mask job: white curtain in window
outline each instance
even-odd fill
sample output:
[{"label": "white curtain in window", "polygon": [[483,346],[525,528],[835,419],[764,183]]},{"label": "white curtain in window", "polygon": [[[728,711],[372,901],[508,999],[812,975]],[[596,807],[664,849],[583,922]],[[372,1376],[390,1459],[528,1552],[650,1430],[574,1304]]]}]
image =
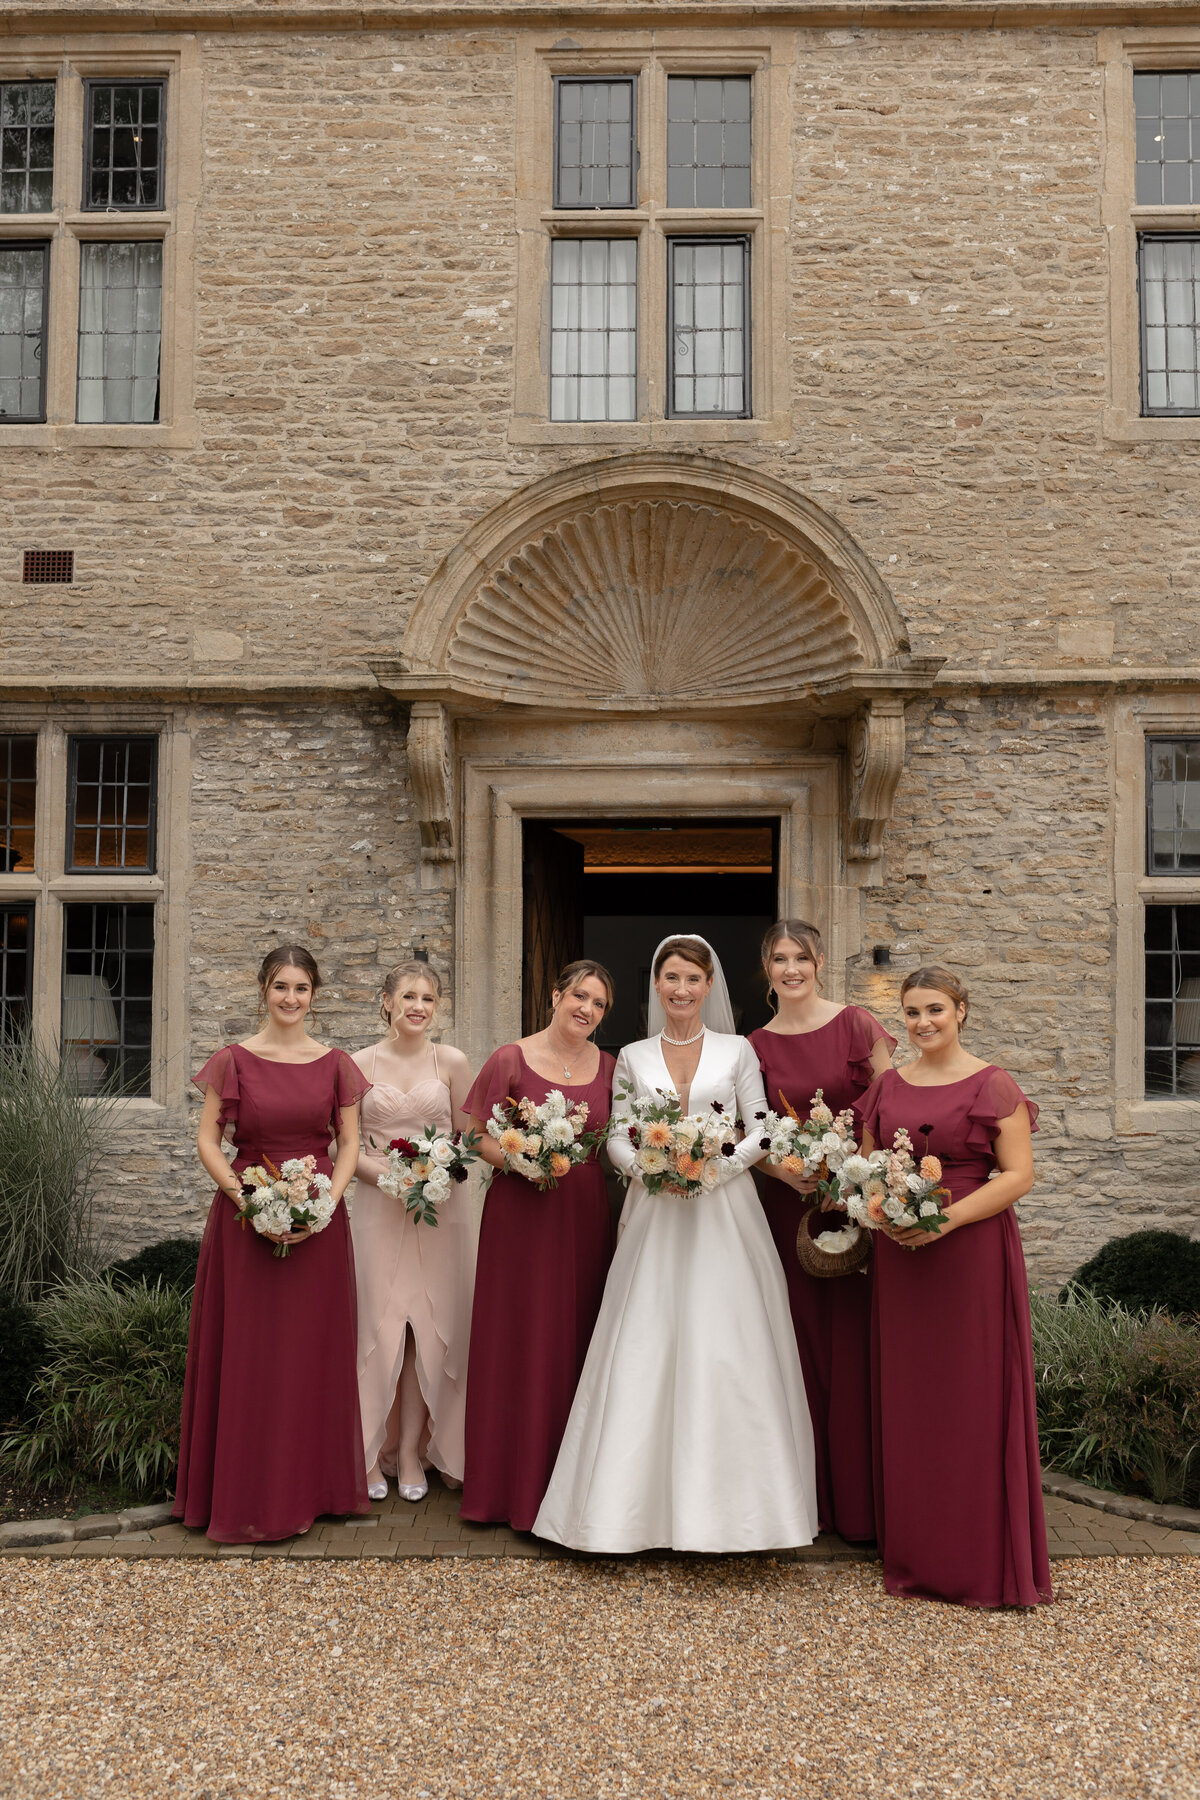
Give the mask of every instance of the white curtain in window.
[{"label": "white curtain in window", "polygon": [[86,243],[81,246],[81,270],[77,418],[80,422],[151,423],[157,420],[161,339],[162,243],[139,243]]}]

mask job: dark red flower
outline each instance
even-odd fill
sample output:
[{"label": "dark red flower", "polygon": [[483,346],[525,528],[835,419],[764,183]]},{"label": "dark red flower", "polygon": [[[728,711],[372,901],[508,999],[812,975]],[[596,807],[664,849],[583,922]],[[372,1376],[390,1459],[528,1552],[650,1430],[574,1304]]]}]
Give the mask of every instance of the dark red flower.
[{"label": "dark red flower", "polygon": [[415,1157],[418,1153],[417,1147],[410,1139],[399,1137],[389,1143],[389,1150],[398,1151],[403,1157]]},{"label": "dark red flower", "polygon": [[460,1182],[465,1182],[468,1178],[469,1172],[467,1167],[462,1164],[456,1164],[451,1167],[450,1171],[451,1179]]}]

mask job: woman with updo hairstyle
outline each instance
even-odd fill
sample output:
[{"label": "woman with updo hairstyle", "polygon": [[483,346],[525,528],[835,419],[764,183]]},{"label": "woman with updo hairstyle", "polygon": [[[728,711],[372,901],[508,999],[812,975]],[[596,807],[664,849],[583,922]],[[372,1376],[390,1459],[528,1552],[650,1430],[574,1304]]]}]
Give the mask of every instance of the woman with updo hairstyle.
[{"label": "woman with updo hairstyle", "polygon": [[[875,1539],[872,1475],[870,1372],[871,1263],[857,1271],[819,1278],[805,1271],[796,1252],[801,1223],[811,1235],[839,1223],[813,1204],[814,1177],[799,1177],[762,1165],[762,1204],[783,1266],[814,1432],[820,1527],[855,1542]],[[776,1017],[748,1035],[761,1067],[768,1106],[782,1113],[789,1104],[800,1118],[807,1117],[818,1089],[835,1114],[854,1106],[875,1077],[889,1067],[897,1041],[867,1009],[828,1001],[820,991],[824,954],[820,929],[805,920],[778,920],[764,936],[760,954]]]},{"label": "woman with updo hairstyle", "polygon": [[603,1292],[615,1237],[604,1177],[595,1153],[546,1191],[516,1172],[504,1171],[502,1152],[485,1129],[495,1104],[527,1097],[539,1105],[556,1089],[573,1105],[587,1104],[586,1133],[606,1127],[611,1109],[614,1059],[590,1040],[613,1002],[613,980],[601,963],[583,958],[562,969],[553,986],[551,1016],[544,1029],[492,1053],[464,1102],[479,1135],[482,1155],[495,1171],[484,1204],[478,1250],[467,1381],[463,1518],[508,1523],[520,1531],[531,1529],[553,1467]]},{"label": "woman with updo hairstyle", "polygon": [[960,1038],[970,1010],[967,989],[953,972],[933,965],[908,973],[901,988],[903,1016],[916,1060],[880,1075],[859,1101],[865,1151],[892,1147],[897,1130],[907,1131],[916,1157],[940,1162],[947,1218],[937,1231],[889,1228],[877,1232],[872,1351],[877,1534],[888,1592],[982,1607],[1031,1606],[1052,1599],[1045,1537],[1027,1275],[1013,1206],[1034,1184],[1031,1134],[1039,1111],[1006,1071],[967,1052]]},{"label": "woman with updo hairstyle", "polygon": [[[346,1052],[316,1043],[306,1029],[322,976],[310,951],[299,945],[282,945],[265,956],[258,977],[263,1027],[252,1036],[216,1052],[193,1079],[205,1095],[198,1132],[199,1159],[217,1185],[201,1247],[191,1317],[174,1516],[225,1544],[280,1540],[305,1532],[318,1516],[369,1512],[356,1377],[355,1283],[346,1206],[338,1204],[330,1222],[316,1234],[304,1227],[272,1238],[260,1234],[243,1217],[242,1169],[312,1156],[339,1203],[358,1166],[358,1104],[370,1086]],[[273,1255],[278,1244],[288,1245],[286,1258]],[[232,1139],[232,1159],[222,1143]]]},{"label": "woman with updo hairstyle", "polygon": [[444,1134],[471,1128],[465,1105],[471,1079],[467,1058],[453,1046],[433,1042],[430,1035],[442,997],[441,979],[426,961],[414,959],[396,964],[383,979],[380,1012],[386,1034],[353,1059],[372,1084],[362,1108],[363,1139],[352,1221],[358,1288],[359,1392],[370,1497],[386,1498],[388,1477],[396,1478],[401,1498],[416,1503],[427,1493],[426,1467],[431,1465],[456,1486],[462,1481],[466,1367],[471,1297],[472,1229],[467,1185],[455,1185],[438,1209],[436,1226],[417,1222],[401,1200],[379,1190],[378,1179],[387,1169],[386,1149],[395,1138],[420,1139],[428,1126]]}]

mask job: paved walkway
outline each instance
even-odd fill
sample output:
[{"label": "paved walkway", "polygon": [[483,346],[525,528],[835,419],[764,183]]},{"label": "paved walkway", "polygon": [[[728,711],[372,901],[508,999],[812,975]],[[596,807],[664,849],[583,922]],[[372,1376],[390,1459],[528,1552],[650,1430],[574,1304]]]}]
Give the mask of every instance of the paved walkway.
[{"label": "paved walkway", "polygon": [[[435,1481],[426,1498],[415,1506],[400,1500],[392,1488],[386,1502],[374,1504],[369,1518],[319,1520],[307,1534],[283,1542],[250,1546],[220,1546],[174,1522],[114,1535],[90,1535],[81,1540],[5,1549],[4,1556],[89,1557],[236,1557],[308,1559],[397,1559],[439,1557],[519,1557],[549,1560],[573,1557],[573,1553],[504,1527],[471,1524],[458,1517],[458,1496]],[[1200,1555],[1200,1533],[1173,1530],[1115,1516],[1086,1505],[1047,1495],[1045,1501],[1051,1558]],[[849,1545],[836,1536],[823,1535],[810,1547],[776,1554],[802,1561],[825,1562],[873,1561],[874,1552]]]}]

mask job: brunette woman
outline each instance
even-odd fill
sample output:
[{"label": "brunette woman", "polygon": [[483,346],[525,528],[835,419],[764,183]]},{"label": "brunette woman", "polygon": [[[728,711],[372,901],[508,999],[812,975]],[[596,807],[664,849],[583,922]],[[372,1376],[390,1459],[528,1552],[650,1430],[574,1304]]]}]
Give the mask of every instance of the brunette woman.
[{"label": "brunette woman", "polygon": [[[359,1151],[358,1102],[370,1086],[345,1052],[320,1046],[305,1029],[321,978],[316,962],[304,946],[285,945],[268,953],[257,977],[266,1024],[254,1036],[217,1052],[194,1078],[205,1095],[198,1135],[199,1160],[218,1186],[202,1242],[190,1325],[175,1516],[221,1543],[283,1539],[306,1531],[318,1515],[369,1512],[355,1371],[355,1286],[346,1208],[340,1203],[323,1231],[293,1230],[272,1239],[258,1234],[242,1216],[242,1168],[312,1155],[339,1202],[355,1172]],[[232,1161],[221,1143],[227,1133],[234,1142]],[[272,1253],[279,1242],[291,1247],[283,1260]]]},{"label": "brunette woman", "polygon": [[901,990],[904,1021],[918,1060],[880,1075],[860,1101],[864,1150],[891,1146],[897,1129],[907,1130],[917,1157],[938,1157],[949,1197],[941,1229],[877,1232],[873,1335],[875,1480],[878,1536],[888,1591],[986,1607],[1034,1605],[1051,1599],[1041,1488],[1028,1286],[1013,1204],[1031,1189],[1037,1108],[1005,1071],[968,1053],[959,1037],[968,1015],[968,992],[956,975],[936,966],[910,972]]},{"label": "brunette woman", "polygon": [[551,1474],[602,1297],[615,1234],[603,1176],[594,1156],[573,1169],[549,1192],[504,1167],[502,1152],[485,1130],[494,1103],[530,1097],[538,1105],[556,1088],[574,1105],[586,1102],[588,1133],[606,1125],[611,1109],[614,1059],[590,1041],[613,1001],[612,977],[597,961],[580,960],[563,969],[553,988],[551,1017],[545,1029],[493,1053],[466,1099],[486,1159],[496,1170],[486,1197],[479,1241],[469,1358],[466,1412],[466,1453],[462,1513],[466,1519],[508,1522],[520,1531],[531,1529]]},{"label": "brunette woman", "polygon": [[436,1226],[417,1222],[401,1201],[381,1191],[376,1183],[386,1168],[386,1148],[395,1137],[419,1138],[429,1125],[445,1133],[471,1126],[464,1107],[471,1079],[466,1056],[452,1046],[432,1043],[430,1033],[442,995],[440,978],[428,964],[417,960],[400,963],[384,977],[380,1012],[387,1029],[384,1038],[353,1058],[372,1085],[362,1107],[364,1147],[360,1153],[352,1229],[358,1284],[359,1390],[370,1498],[386,1498],[388,1475],[396,1477],[401,1498],[415,1503],[427,1493],[426,1465],[433,1465],[454,1484],[461,1483],[473,1240],[467,1185],[455,1185],[438,1210]]},{"label": "brunette woman", "polygon": [[[823,1220],[813,1203],[814,1178],[792,1176],[763,1166],[763,1206],[783,1265],[815,1439],[818,1507],[821,1527],[856,1542],[875,1538],[872,1477],[870,1374],[871,1264],[863,1270],[822,1279],[808,1274],[798,1260],[796,1246],[799,1227],[819,1230],[837,1221]],[[873,1079],[890,1065],[896,1041],[868,1010],[832,1002],[822,996],[823,945],[817,926],[791,918],[773,924],[762,941],[762,962],[777,1016],[748,1037],[760,1063],[769,1107],[782,1112],[785,1102],[803,1119],[818,1089],[835,1114],[854,1106]]]}]

